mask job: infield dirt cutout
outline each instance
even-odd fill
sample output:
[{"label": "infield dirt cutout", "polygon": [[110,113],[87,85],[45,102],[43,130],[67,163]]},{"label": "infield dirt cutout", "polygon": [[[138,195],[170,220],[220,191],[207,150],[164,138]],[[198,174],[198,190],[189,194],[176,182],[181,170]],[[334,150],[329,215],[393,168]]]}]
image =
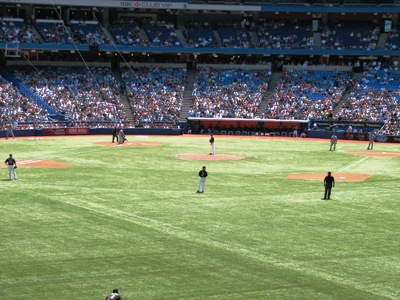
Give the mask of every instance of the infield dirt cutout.
[{"label": "infield dirt cutout", "polygon": [[400,157],[400,152],[394,152],[376,151],[372,150],[366,151],[368,150],[362,151],[364,150],[348,150],[344,151],[345,154],[349,154],[362,156],[366,156],[385,157]]},{"label": "infield dirt cutout", "polygon": [[[332,173],[332,177],[333,175],[336,181],[359,182],[364,181],[370,177],[372,176],[369,174],[365,174],[345,173]],[[286,178],[288,179],[292,179],[313,180],[318,180],[323,181],[327,173],[313,173],[309,174],[292,174],[287,176]]]},{"label": "infield dirt cutout", "polygon": [[94,142],[94,144],[99,145],[105,146],[124,147],[128,146],[129,147],[145,147],[158,146],[162,146],[163,144],[164,143],[154,142],[143,142],[139,141],[129,142],[130,141],[123,143],[125,144],[121,144],[115,143],[102,141],[100,142]]},{"label": "infield dirt cutout", "polygon": [[67,163],[50,160],[23,160],[18,162],[18,166],[26,167],[39,168],[65,168],[71,166],[71,165]]},{"label": "infield dirt cutout", "polygon": [[178,158],[186,160],[194,160],[213,161],[222,161],[237,160],[241,160],[245,158],[242,156],[223,154],[217,154],[213,155],[205,154],[182,154],[177,156]]}]

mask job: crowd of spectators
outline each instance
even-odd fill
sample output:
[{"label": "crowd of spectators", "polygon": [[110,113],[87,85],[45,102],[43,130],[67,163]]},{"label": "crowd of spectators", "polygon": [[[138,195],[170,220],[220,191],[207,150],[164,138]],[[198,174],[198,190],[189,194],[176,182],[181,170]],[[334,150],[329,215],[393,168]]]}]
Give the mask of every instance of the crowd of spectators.
[{"label": "crowd of spectators", "polygon": [[189,46],[198,48],[199,47],[219,47],[218,43],[215,36],[214,32],[209,22],[205,21],[206,22],[191,22],[186,25],[182,32],[188,45]]},{"label": "crowd of spectators", "polygon": [[247,22],[245,19],[241,22],[232,22],[224,23],[220,22],[217,27],[217,31],[220,36],[222,43],[222,47],[237,48],[251,48],[255,46],[251,38],[250,34],[248,30]]},{"label": "crowd of spectators", "polygon": [[314,49],[314,40],[313,33],[311,29],[311,24],[307,25],[293,21],[293,23],[289,23],[284,21],[277,21],[260,19],[256,27],[256,33],[259,40],[259,44],[261,48],[272,49]]},{"label": "crowd of spectators", "polygon": [[193,117],[222,118],[239,118],[254,119],[261,102],[266,94],[271,74],[270,70],[252,70],[230,69],[226,70],[222,69],[206,68],[202,68],[198,72],[192,95],[193,99],[193,103],[188,114]]},{"label": "crowd of spectators", "polygon": [[35,20],[35,26],[42,38],[45,43],[62,44],[70,44],[75,42],[72,36],[68,33],[63,21],[49,20]]},{"label": "crowd of spectators", "polygon": [[364,70],[362,80],[356,83],[347,100],[341,107],[336,116],[337,119],[344,120],[367,122],[382,122],[385,124],[381,131],[386,134],[400,134],[400,69],[392,66],[385,66],[378,62],[374,62],[369,65],[368,69]]},{"label": "crowd of spectators", "polygon": [[319,119],[324,120],[333,118],[333,111],[340,101],[346,89],[351,83],[350,73],[338,71],[300,71],[299,70],[283,70],[280,80],[274,90],[267,107],[262,116],[263,119],[307,120],[308,119]]},{"label": "crowd of spectators", "polygon": [[119,85],[109,68],[78,68],[56,67],[48,67],[36,69],[26,67],[14,69],[14,74],[37,95],[57,111],[71,118],[77,122],[94,122],[105,121],[117,123],[127,122],[127,115],[124,109],[124,106],[120,99]]},{"label": "crowd of spectators", "polygon": [[41,123],[49,120],[47,111],[20,93],[17,88],[0,76],[0,129],[5,129],[8,125],[21,122],[28,122]]},{"label": "crowd of spectators", "polygon": [[180,114],[182,107],[184,89],[186,82],[186,69],[182,68],[130,68],[126,67],[122,73],[122,79],[126,88],[127,96],[133,111],[135,123],[170,122],[174,122],[179,120]]},{"label": "crowd of spectators", "polygon": [[376,49],[377,44],[381,30],[379,26],[371,25],[371,22],[360,22],[362,21],[352,23],[336,22],[325,25],[321,33],[321,49],[334,50],[372,50]]},{"label": "crowd of spectators", "polygon": [[[304,120],[338,120],[360,122],[379,122],[384,124],[381,133],[400,135],[400,70],[397,63],[389,65],[375,61],[370,64],[364,63],[361,81],[355,82],[350,73],[338,71],[313,71],[284,69],[272,95],[266,98],[268,86],[272,74],[270,70],[246,70],[238,68],[220,69],[202,67],[197,72],[192,94],[192,103],[188,114],[192,117],[254,119],[259,117],[265,119]],[[73,121],[69,124],[60,126],[82,125],[98,127],[110,127],[114,124],[124,124],[129,127],[128,117],[120,97],[121,89],[126,92],[134,117],[135,124],[172,123],[179,121],[182,108],[184,91],[187,80],[185,68],[169,68],[153,67],[133,68],[127,67],[122,70],[122,87],[117,81],[109,68],[67,68],[57,67],[37,68],[19,67],[14,69],[14,74],[37,95],[57,111]],[[0,102],[2,127],[13,121],[40,124],[44,127],[50,124],[47,111],[23,95],[10,83],[0,77]],[[262,101],[267,103],[266,109],[260,114],[259,108]],[[338,107],[346,90],[349,94],[348,98]]]},{"label": "crowd of spectators", "polygon": [[108,45],[112,44],[112,40],[108,36],[100,24],[96,21],[71,21],[70,25],[72,34],[78,38],[80,43],[84,44],[95,45]]},{"label": "crowd of spectators", "polygon": [[115,40],[116,44],[126,46],[149,46],[150,42],[147,36],[141,29],[139,20],[132,17],[128,18],[121,18],[116,21],[111,25],[109,26],[109,30]]},{"label": "crowd of spectators", "polygon": [[[33,20],[36,30],[21,18],[1,18],[0,41],[20,43],[47,43],[62,44],[77,43],[93,45],[111,45],[114,41],[117,45],[132,46],[145,46],[182,47],[182,41],[178,37],[175,25],[171,22],[148,17],[137,18],[132,16],[125,16],[112,21],[109,26],[103,25],[97,20],[72,20],[65,25],[64,20]],[[259,47],[269,49],[315,49],[314,36],[311,21],[301,22],[295,19],[290,21],[268,20],[260,18],[256,21],[244,18],[240,21],[219,22],[212,25],[208,22],[192,22],[181,28],[187,44],[193,47],[210,47],[249,48]],[[332,20],[326,25],[321,26],[321,49],[330,50],[372,50],[376,49],[381,31],[380,26],[369,21],[347,22]],[[395,26],[388,35],[384,45],[384,50],[398,50],[400,37]],[[111,35],[110,37],[107,32],[107,28]],[[218,32],[217,37],[214,32]]]},{"label": "crowd of spectators", "polygon": [[31,26],[25,23],[23,19],[11,18],[1,18],[1,24],[0,29],[1,27],[0,41],[16,43],[39,43],[41,42],[39,38],[35,33]]},{"label": "crowd of spectators", "polygon": [[397,29],[397,27],[394,27],[387,35],[386,41],[384,46],[385,50],[400,50],[400,35]]},{"label": "crowd of spectators", "polygon": [[159,20],[149,19],[144,24],[143,28],[147,35],[151,45],[158,46],[169,47],[173,46],[177,47],[181,47],[182,45],[180,41],[177,36],[174,25],[163,20]]}]

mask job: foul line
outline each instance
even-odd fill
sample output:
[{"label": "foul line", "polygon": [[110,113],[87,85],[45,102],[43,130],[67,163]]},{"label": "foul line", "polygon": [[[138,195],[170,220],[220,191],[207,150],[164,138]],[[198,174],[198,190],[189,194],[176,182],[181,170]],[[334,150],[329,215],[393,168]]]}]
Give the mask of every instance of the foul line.
[{"label": "foul line", "polygon": [[368,157],[368,156],[365,157],[357,161],[342,169],[338,171],[340,173],[360,163],[369,158]]}]

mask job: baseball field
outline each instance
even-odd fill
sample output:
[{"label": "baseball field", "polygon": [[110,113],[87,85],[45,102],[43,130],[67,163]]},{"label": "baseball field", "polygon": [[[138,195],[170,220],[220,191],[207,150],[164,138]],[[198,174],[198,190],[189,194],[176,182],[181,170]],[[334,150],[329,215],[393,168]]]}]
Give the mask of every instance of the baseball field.
[{"label": "baseball field", "polygon": [[[35,137],[0,141],[0,153],[3,159],[0,175],[1,200],[0,219],[0,290],[2,299],[104,299],[114,288],[118,288],[124,300],[135,299],[224,299],[400,299],[400,144],[375,143],[373,151],[366,151],[367,142],[339,142],[336,151],[329,151],[329,140],[323,140],[262,137],[246,138],[216,136],[216,156],[209,156],[208,136],[127,136],[129,141],[122,145],[111,144],[111,136],[86,136],[46,138]],[[323,201],[323,178],[329,170],[337,180],[330,201]],[[8,170],[3,162],[11,152],[18,163],[18,180],[8,180]],[[209,173],[204,194],[197,194],[198,173],[204,165]]]}]

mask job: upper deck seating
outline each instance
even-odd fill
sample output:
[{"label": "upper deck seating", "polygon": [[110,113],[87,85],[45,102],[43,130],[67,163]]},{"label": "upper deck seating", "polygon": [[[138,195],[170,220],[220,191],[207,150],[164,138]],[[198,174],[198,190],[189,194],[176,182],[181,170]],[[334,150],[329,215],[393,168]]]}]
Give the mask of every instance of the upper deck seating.
[{"label": "upper deck seating", "polygon": [[313,33],[310,26],[304,25],[300,23],[298,24],[288,24],[287,22],[279,21],[272,21],[260,20],[260,21],[256,28],[256,32],[259,40],[260,47],[270,49],[314,49],[314,42]]},{"label": "upper deck seating", "polygon": [[72,20],[70,24],[72,33],[78,38],[80,43],[84,44],[95,45],[108,45],[113,44],[111,40],[103,29],[97,21],[76,21]]},{"label": "upper deck seating", "polygon": [[64,44],[70,44],[74,42],[72,36],[68,31],[67,27],[65,26],[63,21],[57,20],[45,20],[39,19],[35,21],[35,26],[42,38],[45,43]]},{"label": "upper deck seating", "polygon": [[0,21],[1,25],[0,28],[1,29],[0,34],[0,41],[4,42],[21,43],[40,43],[40,38],[36,35],[31,26],[25,23],[23,19],[15,18],[2,18]]}]

